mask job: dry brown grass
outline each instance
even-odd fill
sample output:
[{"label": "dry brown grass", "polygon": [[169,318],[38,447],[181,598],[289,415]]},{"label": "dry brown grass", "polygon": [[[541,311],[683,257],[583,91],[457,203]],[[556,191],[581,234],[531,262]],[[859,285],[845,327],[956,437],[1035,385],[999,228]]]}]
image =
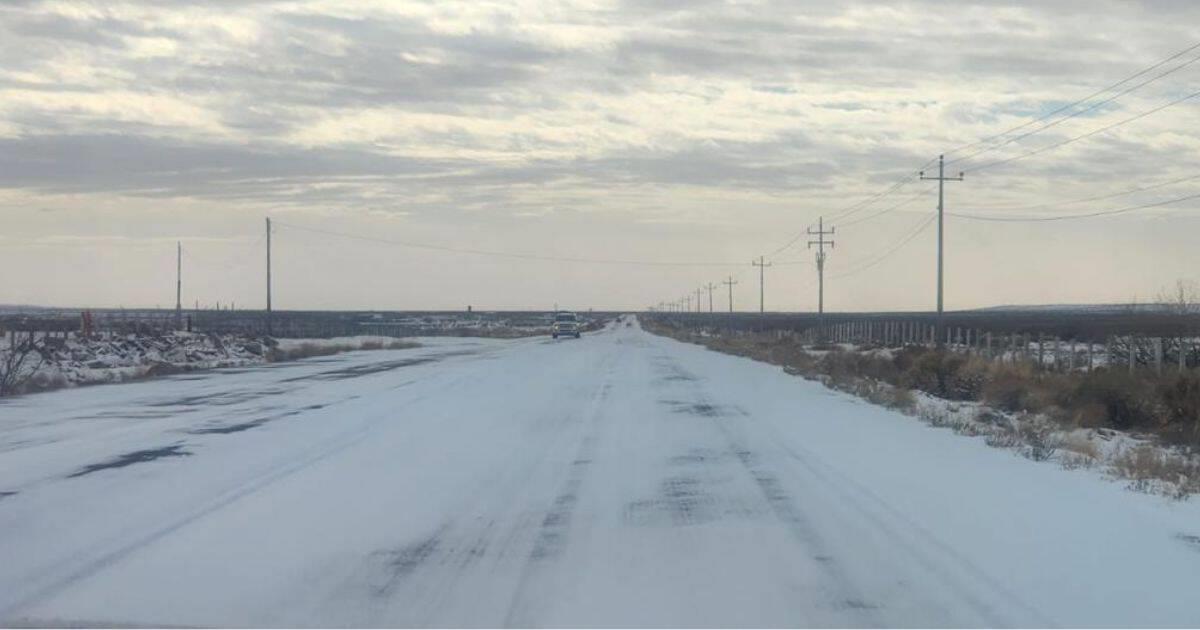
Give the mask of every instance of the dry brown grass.
[{"label": "dry brown grass", "polygon": [[323,344],[312,342],[305,342],[287,349],[276,346],[267,351],[266,357],[269,362],[291,361],[320,356],[327,356],[347,352],[362,350],[402,349],[418,347],[420,345],[410,341],[398,340],[387,342],[380,340],[366,340],[357,344],[340,343],[336,344]]},{"label": "dry brown grass", "polygon": [[[1150,444],[1143,444],[1123,451],[1114,458],[1111,465],[1111,472],[1119,477],[1131,480],[1130,487],[1140,491],[1165,494],[1181,499],[1200,491],[1200,464],[1192,457],[1168,451]],[[1157,482],[1166,482],[1165,486]]]}]

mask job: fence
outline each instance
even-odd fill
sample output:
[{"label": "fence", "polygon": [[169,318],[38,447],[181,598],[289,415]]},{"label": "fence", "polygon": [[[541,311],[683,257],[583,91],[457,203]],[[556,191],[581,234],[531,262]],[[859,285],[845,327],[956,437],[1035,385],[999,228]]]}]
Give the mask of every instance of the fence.
[{"label": "fence", "polygon": [[810,328],[797,336],[803,341],[812,345],[822,341],[889,347],[912,345],[932,346],[940,344],[944,348],[993,360],[1013,362],[1023,361],[1050,371],[1091,370],[1100,366],[1124,366],[1131,370],[1141,367],[1151,367],[1160,373],[1169,366],[1181,370],[1200,367],[1200,342],[1194,337],[1149,337],[1137,335],[1111,336],[1103,344],[1090,341],[1065,340],[1057,336],[1026,333],[994,333],[976,328],[946,327],[939,341],[936,326],[910,321],[858,321]]},{"label": "fence", "polygon": [[677,325],[714,331],[723,330],[734,335],[760,334],[811,345],[827,344],[847,344],[861,347],[900,348],[908,346],[941,347],[950,351],[963,353],[988,360],[1014,363],[1023,362],[1042,370],[1059,372],[1088,371],[1101,367],[1121,367],[1129,370],[1148,369],[1161,373],[1169,369],[1183,370],[1200,368],[1200,337],[1195,335],[1153,336],[1138,334],[1109,335],[1100,341],[1065,338],[1054,334],[1023,332],[998,332],[970,326],[944,326],[940,340],[937,325],[913,318],[890,320],[880,318],[836,321],[826,324],[814,323],[799,330],[779,328],[755,331],[748,327],[726,326],[720,319],[694,317],[667,317]]},{"label": "fence", "polygon": [[173,312],[157,311],[110,311],[98,312],[82,311],[71,314],[59,314],[43,316],[9,316],[0,318],[0,331],[32,333],[48,338],[66,338],[72,334],[95,333],[130,334],[163,334],[178,329],[180,321]]}]

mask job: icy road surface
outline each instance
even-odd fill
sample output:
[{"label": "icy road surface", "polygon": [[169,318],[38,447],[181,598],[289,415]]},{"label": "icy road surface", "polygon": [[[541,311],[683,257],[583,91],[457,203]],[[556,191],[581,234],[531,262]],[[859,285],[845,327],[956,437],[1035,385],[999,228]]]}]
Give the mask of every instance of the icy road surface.
[{"label": "icy road surface", "polygon": [[441,340],[413,350],[361,352],[288,364],[194,374],[155,381],[24,397],[0,405],[0,623],[89,623],[266,626],[628,626],[1115,626],[1200,626],[1200,507],[1132,493],[1093,473],[1034,463],[784,374],[778,368],[649,335],[631,321],[579,340]]}]

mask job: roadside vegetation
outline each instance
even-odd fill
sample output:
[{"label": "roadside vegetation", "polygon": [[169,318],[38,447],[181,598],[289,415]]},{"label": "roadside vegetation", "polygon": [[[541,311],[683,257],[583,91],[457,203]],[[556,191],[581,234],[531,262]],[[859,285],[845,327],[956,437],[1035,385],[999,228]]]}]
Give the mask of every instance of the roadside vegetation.
[{"label": "roadside vegetation", "polygon": [[649,331],[705,346],[718,351],[776,364],[793,374],[968,435],[983,436],[989,445],[1013,449],[1034,460],[1055,460],[1068,468],[1099,468],[1130,483],[1133,489],[1181,498],[1200,492],[1200,371],[1131,371],[1121,368],[1100,368],[1090,372],[1056,373],[1036,370],[1032,364],[993,362],[977,356],[922,346],[895,348],[837,345],[806,345],[797,340],[762,334],[701,333],[652,319],[642,323]]},{"label": "roadside vegetation", "polygon": [[406,349],[420,347],[418,343],[399,339],[389,340],[372,338],[358,341],[355,337],[336,340],[308,340],[297,343],[281,343],[277,340],[272,340],[272,344],[265,353],[265,357],[268,362],[279,362],[290,361],[320,356],[325,356],[354,351],[381,350],[386,349],[391,350]]},{"label": "roadside vegetation", "polygon": [[0,397],[49,391],[68,387],[133,381],[194,371],[296,360],[360,350],[406,349],[420,346],[416,342],[384,337],[348,337],[332,339],[277,339],[266,337],[171,332],[164,334],[97,334],[87,337],[72,335],[55,336],[13,331],[0,338]]}]

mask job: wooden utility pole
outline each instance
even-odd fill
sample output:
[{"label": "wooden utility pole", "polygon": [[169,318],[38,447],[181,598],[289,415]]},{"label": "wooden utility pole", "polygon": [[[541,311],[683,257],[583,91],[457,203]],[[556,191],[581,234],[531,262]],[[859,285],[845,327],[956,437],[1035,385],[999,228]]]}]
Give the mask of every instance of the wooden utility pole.
[{"label": "wooden utility pole", "polygon": [[181,292],[181,259],[182,255],[181,242],[177,241],[177,297],[175,319],[175,329],[179,331],[182,327],[182,315]]},{"label": "wooden utility pole", "polygon": [[728,301],[729,311],[732,315],[733,311],[733,286],[739,282],[735,281],[731,275],[727,280],[723,281],[723,284],[727,285],[729,293],[728,292],[729,303]]},{"label": "wooden utility pole", "polygon": [[963,175],[961,171],[957,177],[946,177],[944,171],[944,155],[939,155],[938,162],[938,175],[934,177],[926,177],[923,170],[919,173],[920,180],[938,180],[938,228],[937,245],[938,249],[937,262],[937,311],[938,343],[941,344],[942,338],[941,332],[944,326],[944,192],[944,182],[949,181],[963,181]]},{"label": "wooden utility pole", "polygon": [[268,216],[266,219],[266,316],[266,328],[268,336],[272,334],[272,297],[271,274],[271,220]]},{"label": "wooden utility pole", "polygon": [[709,311],[711,315],[714,312],[713,299],[713,290],[717,287],[713,283],[708,282],[705,287],[708,291],[709,303]]},{"label": "wooden utility pole", "polygon": [[702,305],[701,296],[704,289],[701,287],[696,289],[696,312],[699,313],[702,311]]},{"label": "wooden utility pole", "polygon": [[818,230],[814,231],[809,227],[807,233],[811,236],[816,236],[817,240],[808,242],[808,246],[811,250],[812,245],[818,245],[818,251],[816,255],[816,261],[819,279],[819,288],[818,311],[819,315],[823,315],[823,271],[826,258],[826,254],[824,250],[825,244],[832,248],[834,247],[834,241],[830,240],[825,240],[825,235],[833,235],[835,231],[834,226],[828,231],[823,230],[823,217],[819,218]]},{"label": "wooden utility pole", "polygon": [[765,263],[765,257],[761,255],[759,261],[752,261],[753,266],[759,267],[760,271],[760,314],[765,313],[765,268],[772,266],[773,263]]}]

